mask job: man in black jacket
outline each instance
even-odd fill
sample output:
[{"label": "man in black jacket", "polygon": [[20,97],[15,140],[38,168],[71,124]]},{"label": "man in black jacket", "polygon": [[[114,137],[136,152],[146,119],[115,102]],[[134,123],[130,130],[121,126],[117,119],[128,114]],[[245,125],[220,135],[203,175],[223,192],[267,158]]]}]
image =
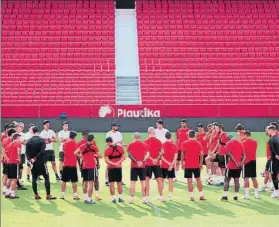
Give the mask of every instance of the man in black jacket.
[{"label": "man in black jacket", "polygon": [[38,194],[37,187],[37,179],[41,174],[44,178],[45,182],[46,194],[46,199],[48,200],[52,200],[57,198],[50,195],[50,183],[48,170],[46,165],[44,161],[44,153],[46,145],[44,139],[40,138],[39,135],[39,130],[36,126],[32,128],[34,136],[33,137],[29,139],[26,145],[26,151],[27,159],[31,167],[32,179],[32,186],[35,196],[35,200],[41,199],[40,195]]},{"label": "man in black jacket", "polygon": [[273,198],[279,198],[278,182],[279,166],[279,138],[276,134],[276,127],[273,125],[272,125],[268,127],[268,133],[270,137],[269,141],[268,142],[270,148],[271,154],[271,161],[270,170],[274,187],[275,189],[272,195],[270,196]]}]

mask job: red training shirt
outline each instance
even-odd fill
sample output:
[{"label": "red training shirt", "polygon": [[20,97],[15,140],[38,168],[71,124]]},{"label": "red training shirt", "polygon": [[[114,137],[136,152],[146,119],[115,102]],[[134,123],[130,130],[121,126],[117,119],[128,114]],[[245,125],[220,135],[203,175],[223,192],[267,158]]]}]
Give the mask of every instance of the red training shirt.
[{"label": "red training shirt", "polygon": [[[241,160],[244,153],[244,148],[242,144],[239,140],[234,139],[230,141],[229,141],[226,147],[226,152],[230,151],[236,162],[237,163],[241,163]],[[230,169],[239,169],[239,167],[234,164],[230,158],[227,168]]]},{"label": "red training shirt", "polygon": [[[83,169],[92,169],[96,168],[96,165],[95,154],[98,154],[99,152],[98,148],[92,144],[90,144],[90,147],[87,143],[80,146],[79,149],[81,153],[83,162]],[[86,152],[87,150],[91,150],[93,152]]]},{"label": "red training shirt", "polygon": [[202,146],[204,155],[207,155],[208,153],[208,149],[207,144],[208,142],[205,137],[206,137],[206,132],[202,133],[198,133],[197,136],[197,140],[201,145]]},{"label": "red training shirt", "polygon": [[77,147],[77,143],[75,142],[76,141],[71,139],[65,142],[64,142],[63,146],[64,158],[64,166],[69,167],[76,167],[77,163],[77,158],[75,154],[73,153],[76,151]]},{"label": "red training shirt", "polygon": [[[81,147],[80,146],[87,143],[87,139],[85,138],[82,139],[82,140],[77,143],[77,147]],[[94,139],[92,142],[92,145],[96,146],[96,143]]]},{"label": "red training shirt", "polygon": [[[147,148],[146,144],[140,141],[135,141],[129,144],[127,149],[136,160],[137,161],[143,161],[145,156],[147,152]],[[135,162],[131,160],[131,168],[141,168],[145,168],[145,164],[144,164],[140,167]]]},{"label": "red training shirt", "polygon": [[4,138],[5,140],[8,136],[6,131],[2,133],[1,136],[1,144],[4,140]]},{"label": "red training shirt", "polygon": [[157,163],[158,164],[153,164],[152,160],[150,159],[151,157],[153,159],[157,159],[159,156],[160,152],[162,148],[162,144],[160,140],[155,137],[149,137],[151,138],[147,138],[144,142],[145,143],[150,154],[150,158],[146,160],[146,166],[159,166],[160,164],[159,160]]},{"label": "red training shirt", "polygon": [[189,141],[184,141],[181,146],[182,152],[184,153],[184,157],[185,167],[186,169],[199,168],[199,158],[201,153],[202,155],[202,148],[200,144],[200,143],[195,140],[187,140]]},{"label": "red training shirt", "polygon": [[[104,156],[109,158],[110,162],[116,163],[120,161],[122,159],[124,152],[123,148],[120,146],[116,145],[115,150],[114,150],[112,146],[109,147],[105,150],[104,155]],[[122,168],[121,167],[117,167],[113,165],[110,164],[109,163],[107,167],[110,169],[118,168]],[[121,154],[121,158],[120,156]]]},{"label": "red training shirt", "polygon": [[219,141],[219,150],[218,154],[221,155],[225,155],[226,153],[226,145],[222,145],[221,143],[227,144],[228,140],[228,136],[227,133],[224,132],[220,134]]},{"label": "red training shirt", "polygon": [[[165,158],[168,162],[172,163],[174,158],[178,151],[177,147],[174,143],[170,141],[166,141],[163,145],[164,152],[163,154],[164,160]],[[165,168],[167,169],[171,166],[162,159],[161,164],[161,168]]]},{"label": "red training shirt", "polygon": [[18,160],[21,149],[21,144],[17,141],[15,141],[11,143],[5,148],[5,150],[9,159],[9,163],[18,164],[19,164],[19,160]]},{"label": "red training shirt", "polygon": [[257,145],[258,147],[257,141],[254,140],[250,138],[246,140],[242,143],[246,154],[245,164],[251,161],[255,161],[256,159]]},{"label": "red training shirt", "polygon": [[187,128],[182,128],[182,127],[178,129],[176,133],[177,139],[177,144],[178,150],[181,150],[181,146],[183,142],[189,139],[188,137],[188,133],[190,130],[190,129],[186,127]]},{"label": "red training shirt", "polygon": [[219,142],[220,134],[218,133],[214,135],[213,136],[213,137],[210,144],[209,145],[209,149],[211,152],[215,152],[215,149],[217,145]]}]

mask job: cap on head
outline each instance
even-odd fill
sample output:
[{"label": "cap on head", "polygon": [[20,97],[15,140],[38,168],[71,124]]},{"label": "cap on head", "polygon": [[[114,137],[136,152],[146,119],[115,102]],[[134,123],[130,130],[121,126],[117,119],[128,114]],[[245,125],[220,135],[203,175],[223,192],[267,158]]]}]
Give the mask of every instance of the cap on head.
[{"label": "cap on head", "polygon": [[167,139],[171,139],[171,135],[172,136],[170,132],[166,132],[165,137]]},{"label": "cap on head", "polygon": [[32,129],[32,131],[34,134],[39,132],[39,130],[37,126],[34,126]]},{"label": "cap on head", "polygon": [[93,134],[89,134],[88,136],[87,134],[87,140],[88,142],[92,142],[94,139],[94,135]]},{"label": "cap on head", "polygon": [[249,138],[251,136],[251,132],[248,130],[247,129],[244,133],[244,135],[248,136]]},{"label": "cap on head", "polygon": [[236,131],[240,130],[244,130],[245,129],[243,125],[239,123],[239,124],[236,125],[235,129]]},{"label": "cap on head", "polygon": [[157,123],[161,125],[163,125],[163,121],[164,120],[160,119],[156,121],[158,122]]},{"label": "cap on head", "polygon": [[32,123],[31,122],[28,126],[28,129],[31,129],[29,128],[36,126]]},{"label": "cap on head", "polygon": [[278,130],[278,123],[276,122],[271,122],[270,125],[272,125],[276,127],[276,130]]},{"label": "cap on head", "polygon": [[267,130],[272,130],[276,131],[276,127],[273,125],[271,125],[267,127]]},{"label": "cap on head", "polygon": [[106,143],[113,143],[113,141],[112,137],[107,137],[106,139]]},{"label": "cap on head", "polygon": [[200,123],[196,126],[199,128],[204,128],[203,124],[201,123]]},{"label": "cap on head", "polygon": [[189,138],[194,138],[195,136],[195,131],[193,130],[191,130],[188,132]]},{"label": "cap on head", "polygon": [[43,123],[43,125],[45,125],[51,122],[48,120],[44,120]]},{"label": "cap on head", "polygon": [[83,129],[82,136],[87,136],[89,133],[88,129]]},{"label": "cap on head", "polygon": [[14,128],[10,128],[8,131],[8,135],[9,137],[12,136],[15,132],[16,134],[16,130]]},{"label": "cap on head", "polygon": [[75,131],[70,131],[69,136],[70,139],[74,139],[77,135],[77,132]]}]

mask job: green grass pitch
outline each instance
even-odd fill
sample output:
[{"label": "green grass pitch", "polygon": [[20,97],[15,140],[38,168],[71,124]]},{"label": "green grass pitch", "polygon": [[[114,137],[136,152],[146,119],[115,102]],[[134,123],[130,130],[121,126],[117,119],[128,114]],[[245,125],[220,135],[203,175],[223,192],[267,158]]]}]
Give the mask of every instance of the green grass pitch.
[{"label": "green grass pitch", "polygon": [[[137,186],[137,192],[134,205],[128,205],[129,195],[129,174],[130,160],[124,161],[124,179],[127,184],[124,188],[124,199],[126,200],[124,204],[112,204],[110,201],[109,189],[104,184],[105,162],[101,159],[100,180],[100,193],[103,200],[95,205],[85,205],[82,200],[77,202],[72,200],[72,190],[69,184],[67,188],[66,200],[48,201],[44,199],[40,201],[35,201],[33,197],[31,185],[23,178],[29,191],[19,191],[20,200],[8,200],[1,196],[1,224],[5,227],[50,227],[54,226],[61,227],[86,227],[90,226],[101,227],[141,227],[146,225],[155,227],[164,226],[168,227],[191,226],[221,227],[250,226],[256,227],[271,226],[279,226],[279,200],[269,199],[270,193],[262,192],[260,201],[253,198],[253,190],[250,191],[251,198],[248,202],[241,199],[238,201],[221,202],[220,198],[222,195],[222,187],[208,186],[204,185],[204,191],[207,201],[200,201],[190,202],[185,182],[182,176],[182,170],[179,175],[179,181],[175,183],[175,187],[173,195],[173,201],[162,203],[156,200],[158,195],[156,188],[155,181],[152,181],[151,189],[150,204],[146,205],[140,203],[140,193],[139,183]],[[257,139],[259,143],[258,156],[258,174],[265,167],[265,148],[266,138],[263,133],[254,133],[253,137]],[[60,197],[60,183],[55,180],[53,172],[49,164],[49,171],[51,174],[51,189],[54,196]],[[98,147],[103,153],[105,146],[105,133],[96,133],[95,136]],[[131,133],[124,133],[124,143],[128,143],[132,140]],[[42,181],[38,186],[41,195],[45,196],[44,186]],[[81,183],[79,183],[79,195],[83,197]],[[232,199],[233,189],[230,189],[229,199]],[[258,179],[261,187],[263,180],[259,175]],[[58,151],[58,142],[54,146],[57,153]],[[240,197],[243,197],[243,190],[241,190]],[[195,196],[198,197],[198,192],[195,190]],[[141,136],[145,138],[146,134]]]}]

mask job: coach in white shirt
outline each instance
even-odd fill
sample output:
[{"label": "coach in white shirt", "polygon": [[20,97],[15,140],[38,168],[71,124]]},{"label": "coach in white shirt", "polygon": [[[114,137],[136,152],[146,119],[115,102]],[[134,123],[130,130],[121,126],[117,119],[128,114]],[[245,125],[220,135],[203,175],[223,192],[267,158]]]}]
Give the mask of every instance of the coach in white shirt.
[{"label": "coach in white shirt", "polygon": [[55,132],[53,130],[49,129],[50,125],[50,123],[48,120],[44,120],[43,123],[44,130],[40,133],[40,137],[42,137],[45,141],[46,145],[45,152],[45,162],[46,162],[50,161],[52,165],[53,171],[54,171],[56,176],[56,180],[60,180],[60,178],[58,174],[57,175],[57,171],[55,159],[55,154],[53,146],[53,142],[56,142],[57,140]]},{"label": "coach in white shirt", "polygon": [[169,132],[169,130],[163,127],[163,120],[159,119],[158,121],[157,119],[155,133],[156,138],[160,140],[163,144],[166,140],[166,136],[165,138],[166,132]]},{"label": "coach in white shirt", "polygon": [[[113,140],[113,144],[116,145],[123,146],[122,142],[123,138],[121,132],[119,132],[119,126],[121,126],[116,123],[117,122],[112,122],[111,125],[111,131],[107,132],[106,137],[106,138],[111,137]],[[105,185],[106,183],[106,186],[109,186],[108,175],[108,171],[106,167],[105,177],[106,179]],[[123,181],[122,180],[122,185],[125,185]]]},{"label": "coach in white shirt", "polygon": [[111,131],[107,132],[106,137],[106,138],[111,137],[113,140],[113,144],[115,144],[121,146],[122,146],[122,142],[123,138],[121,133],[119,131],[119,125],[116,124],[116,122],[112,122],[111,127]]},{"label": "coach in white shirt", "polygon": [[69,126],[67,121],[64,121],[62,124],[63,129],[62,130],[58,132],[58,139],[60,143],[59,152],[59,163],[60,179],[62,175],[62,174],[64,159],[63,144],[68,140],[69,140],[70,131],[68,130]]}]

